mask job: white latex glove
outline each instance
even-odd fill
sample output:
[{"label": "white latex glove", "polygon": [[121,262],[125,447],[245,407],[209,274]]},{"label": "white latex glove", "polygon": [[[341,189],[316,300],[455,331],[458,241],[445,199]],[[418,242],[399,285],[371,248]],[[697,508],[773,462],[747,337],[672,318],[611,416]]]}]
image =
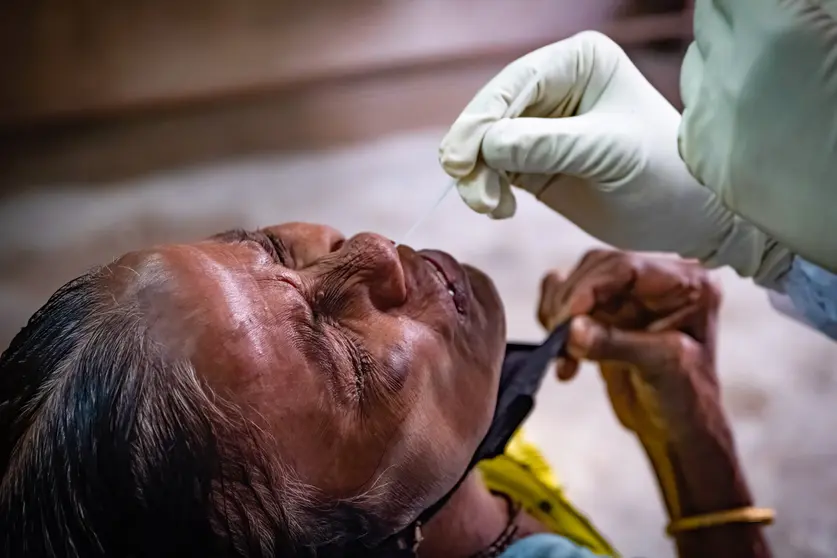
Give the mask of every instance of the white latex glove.
[{"label": "white latex glove", "polygon": [[769,286],[790,266],[791,255],[755,227],[728,211],[712,192],[700,185],[690,174],[678,153],[677,138],[680,115],[645,79],[619,46],[599,32],[584,32],[524,56],[505,68],[477,94],[453,125],[440,146],[440,162],[447,173],[458,180],[459,194],[472,209],[499,218],[510,217],[516,210],[510,183],[527,191],[598,239],[623,249],[676,252],[687,258],[697,258],[708,265],[729,265],[739,273]]}]

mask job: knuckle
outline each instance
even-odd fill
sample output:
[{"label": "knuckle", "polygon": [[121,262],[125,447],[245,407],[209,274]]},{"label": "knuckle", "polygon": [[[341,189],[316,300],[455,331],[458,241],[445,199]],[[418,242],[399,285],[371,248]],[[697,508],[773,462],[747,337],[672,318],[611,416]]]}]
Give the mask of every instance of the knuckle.
[{"label": "knuckle", "polygon": [[555,269],[551,269],[544,275],[541,281],[541,286],[543,291],[546,291],[552,288],[557,287],[563,284],[563,275],[559,270]]},{"label": "knuckle", "polygon": [[596,248],[586,251],[580,261],[579,266],[583,264],[589,264],[589,262],[606,260],[620,257],[620,255],[624,253],[617,250],[604,248]]},{"label": "knuckle", "polygon": [[589,250],[587,254],[592,257],[599,258],[603,258],[612,257],[615,255],[621,253],[618,251],[613,249],[603,248],[596,248]]},{"label": "knuckle", "polygon": [[691,276],[691,283],[693,288],[699,293],[700,299],[700,303],[711,309],[716,309],[720,307],[723,299],[723,289],[720,280],[704,268],[700,266],[694,270]]},{"label": "knuckle", "polygon": [[694,368],[703,358],[703,349],[696,341],[687,335],[679,333],[671,337],[670,345],[670,349],[674,354],[677,363],[680,368]]},{"label": "knuckle", "polygon": [[657,264],[661,258],[656,258],[647,254],[629,251],[621,251],[615,253],[614,258],[622,262],[635,269],[640,269],[650,264]]}]

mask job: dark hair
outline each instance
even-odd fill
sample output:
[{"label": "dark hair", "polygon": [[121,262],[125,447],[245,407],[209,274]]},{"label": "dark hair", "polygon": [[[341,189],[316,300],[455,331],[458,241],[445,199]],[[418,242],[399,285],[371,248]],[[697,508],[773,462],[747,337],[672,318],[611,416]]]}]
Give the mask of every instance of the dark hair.
[{"label": "dark hair", "polygon": [[293,479],[265,449],[263,434],[232,405],[203,385],[188,362],[170,362],[151,336],[134,304],[117,302],[103,285],[104,270],[95,270],[63,286],[32,318],[0,358],[0,555],[19,557],[149,557],[174,556],[231,557],[373,555],[365,545],[374,545],[392,532],[391,526],[351,502],[325,502]]}]

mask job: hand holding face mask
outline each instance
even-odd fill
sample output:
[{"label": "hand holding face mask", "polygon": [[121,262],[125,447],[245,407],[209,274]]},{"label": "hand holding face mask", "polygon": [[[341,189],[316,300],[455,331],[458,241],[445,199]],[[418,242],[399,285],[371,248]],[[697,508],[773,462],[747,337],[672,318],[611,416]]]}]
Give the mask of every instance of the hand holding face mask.
[{"label": "hand holding face mask", "polygon": [[715,367],[716,322],[721,298],[718,289],[699,264],[672,258],[657,258],[617,251],[597,250],[588,253],[567,278],[554,271],[544,277],[538,315],[540,322],[548,329],[572,317],[565,358],[558,360],[557,372],[560,379],[567,380],[576,375],[580,361],[589,360],[599,363],[613,408],[622,424],[643,438],[671,442],[688,436],[703,424],[715,422],[716,418],[705,414],[722,413]]},{"label": "hand holding face mask", "polygon": [[[574,377],[582,360],[596,361],[604,378],[610,403],[620,423],[638,437],[653,465],[671,520],[691,514],[735,507],[740,501],[713,500],[713,495],[745,494],[735,487],[737,465],[731,433],[722,406],[719,383],[715,367],[716,327],[721,297],[718,289],[698,263],[669,258],[656,258],[623,252],[598,250],[588,253],[566,279],[554,271],[544,278],[538,316],[545,328],[573,316],[565,356],[557,362],[558,377],[565,380]],[[692,480],[684,483],[684,474]]]}]

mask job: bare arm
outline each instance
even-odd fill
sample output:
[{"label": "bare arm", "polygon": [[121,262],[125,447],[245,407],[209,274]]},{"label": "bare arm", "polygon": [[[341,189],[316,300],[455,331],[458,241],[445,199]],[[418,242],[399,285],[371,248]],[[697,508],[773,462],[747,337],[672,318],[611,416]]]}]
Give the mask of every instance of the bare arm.
[{"label": "bare arm", "polygon": [[[539,318],[547,327],[574,315],[568,358],[558,362],[558,378],[572,379],[581,360],[598,361],[614,411],[622,424],[637,435],[652,464],[671,520],[748,507],[754,504],[736,453],[733,436],[721,404],[720,388],[715,368],[716,322],[721,299],[719,291],[701,267],[681,260],[663,259],[615,251],[595,251],[588,254],[566,280],[554,272],[544,280]],[[680,558],[770,558],[770,553],[759,525],[736,523],[675,534]]]},{"label": "bare arm", "polygon": [[[726,426],[718,425],[716,431],[700,435],[671,448],[670,460],[675,471],[677,492],[680,498],[684,518],[708,513],[750,506],[754,504],[746,480],[735,451],[731,434]],[[738,523],[676,534],[678,554],[681,558],[708,556],[723,558],[743,557],[750,558],[769,558],[771,554],[764,538],[762,526]]]}]

